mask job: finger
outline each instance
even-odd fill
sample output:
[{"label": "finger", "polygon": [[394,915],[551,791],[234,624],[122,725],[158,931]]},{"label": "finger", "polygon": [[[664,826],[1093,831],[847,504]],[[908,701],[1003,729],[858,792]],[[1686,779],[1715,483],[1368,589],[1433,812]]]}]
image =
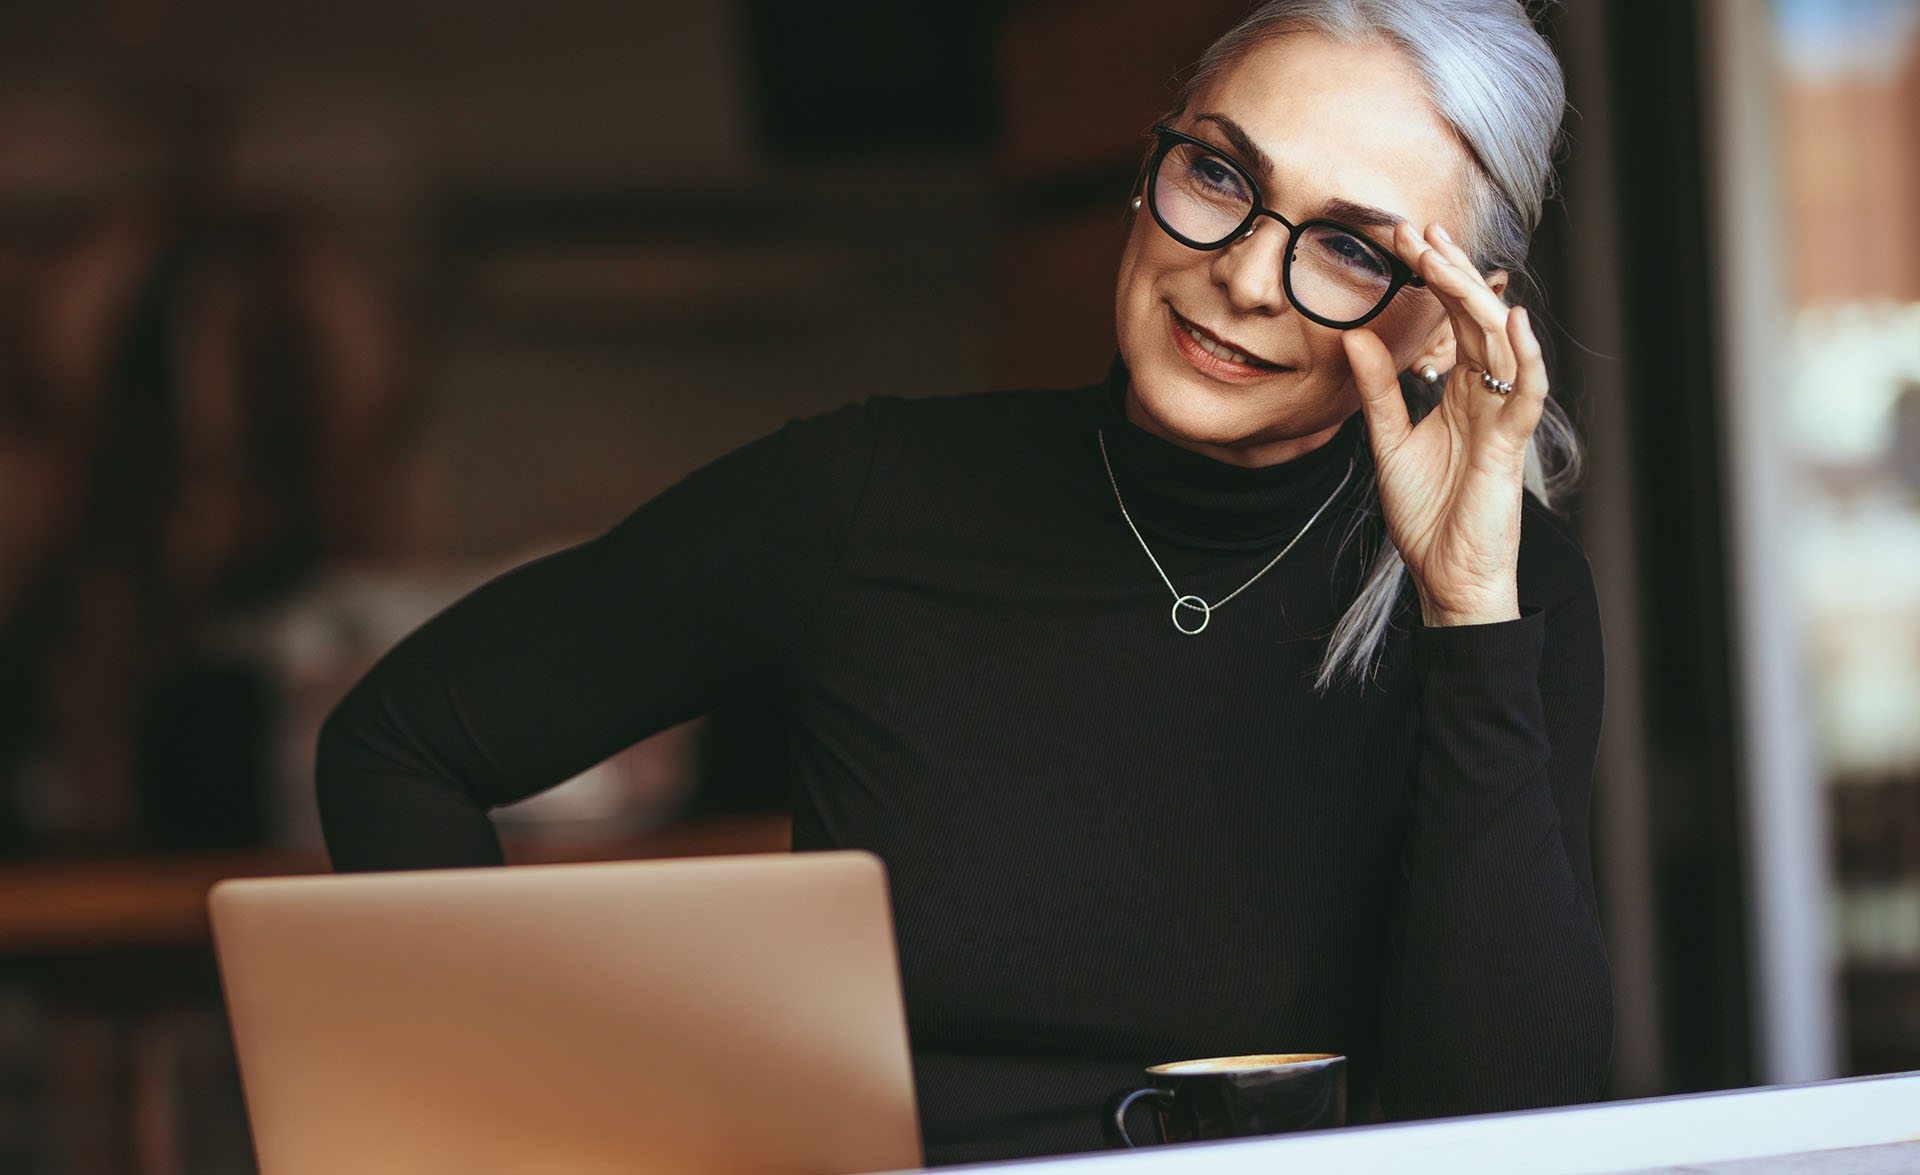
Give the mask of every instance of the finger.
[{"label": "finger", "polygon": [[1370,329],[1356,328],[1343,332],[1341,337],[1360,397],[1362,410],[1376,458],[1384,457],[1404,443],[1412,428],[1406,404],[1400,392],[1396,367],[1386,346]]},{"label": "finger", "polygon": [[1530,317],[1524,307],[1515,307],[1508,316],[1506,333],[1516,361],[1516,371],[1511,410],[1530,434],[1538,420],[1549,391],[1548,379],[1541,345],[1530,323]]},{"label": "finger", "polygon": [[[1505,337],[1505,323],[1509,307],[1469,268],[1454,265],[1437,250],[1430,249],[1422,257],[1422,275],[1452,322],[1458,343],[1464,357],[1483,367],[1491,360],[1510,359]],[[1503,363],[1495,374],[1510,374],[1511,368]]]},{"label": "finger", "polygon": [[1423,263],[1438,262],[1457,267],[1468,280],[1486,284],[1472,260],[1439,222],[1431,222],[1424,231],[1414,228],[1411,222],[1403,221],[1396,226],[1395,245],[1404,252],[1408,264],[1417,268]]},{"label": "finger", "polygon": [[1424,278],[1422,270],[1422,256],[1433,248],[1420,234],[1410,221],[1402,220],[1395,225],[1392,236],[1391,245],[1393,251],[1406,265]]},{"label": "finger", "polygon": [[1489,277],[1481,271],[1475,262],[1453,238],[1442,223],[1434,222],[1428,226],[1426,241],[1461,272],[1470,283],[1486,290],[1501,307],[1504,315],[1505,304]]},{"label": "finger", "polygon": [[1485,281],[1472,259],[1454,239],[1442,223],[1434,222],[1427,227],[1426,239],[1430,246],[1438,250],[1452,264],[1471,274],[1484,285]]},{"label": "finger", "polygon": [[1509,309],[1475,268],[1470,258],[1450,236],[1441,224],[1431,224],[1425,237],[1415,239],[1426,248],[1419,258],[1421,274],[1452,320],[1461,354],[1470,364],[1492,372],[1498,378],[1511,378],[1511,351],[1506,338],[1506,320]]},{"label": "finger", "polygon": [[1496,379],[1511,379],[1517,365],[1505,330],[1510,309],[1492,289],[1465,252],[1438,221],[1430,224],[1424,235],[1415,231],[1405,220],[1395,227],[1394,247],[1425,280],[1446,313],[1456,341],[1456,376],[1447,381],[1445,396],[1457,409],[1472,414],[1497,409],[1505,397],[1480,382],[1483,371]]}]

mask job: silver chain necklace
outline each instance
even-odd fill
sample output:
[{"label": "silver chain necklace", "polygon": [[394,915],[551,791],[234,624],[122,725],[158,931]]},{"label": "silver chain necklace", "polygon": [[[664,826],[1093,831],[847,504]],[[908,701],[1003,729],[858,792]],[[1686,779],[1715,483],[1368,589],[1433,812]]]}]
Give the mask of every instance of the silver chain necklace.
[{"label": "silver chain necklace", "polygon": [[[1210,604],[1197,595],[1181,593],[1174,585],[1157,559],[1128,512],[1109,459],[1102,429],[1097,434],[1101,456],[1123,517],[1162,580],[1174,597],[1170,617],[1176,630],[1187,636],[1198,636],[1210,623],[1211,613],[1245,591],[1274,566],[1293,548],[1339,495],[1352,476],[1355,461],[1351,457],[1345,474],[1332,493],[1306,522],[1298,533],[1254,575],[1233,592]],[[1199,613],[1198,623],[1191,628],[1182,622],[1182,611]]]}]

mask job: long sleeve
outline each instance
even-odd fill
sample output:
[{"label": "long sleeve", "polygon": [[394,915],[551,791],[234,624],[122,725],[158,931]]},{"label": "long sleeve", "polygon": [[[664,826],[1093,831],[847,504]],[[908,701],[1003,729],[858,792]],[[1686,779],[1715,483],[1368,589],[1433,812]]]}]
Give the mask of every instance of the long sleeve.
[{"label": "long sleeve", "polygon": [[[1599,620],[1590,574],[1570,538],[1548,521],[1529,518],[1532,542],[1523,542],[1523,618],[1506,624],[1416,630],[1414,650],[1421,743],[1386,982],[1381,1103],[1389,1118],[1414,1118],[1573,1103],[1599,1095],[1611,1049],[1611,989],[1592,883],[1588,832],[1591,780],[1600,720],[1602,677]],[[1528,579],[1549,584],[1528,602]]]},{"label": "long sleeve", "polygon": [[316,774],[323,829],[334,867],[345,870],[496,864],[501,852],[487,811],[552,786],[652,733],[708,710],[729,690],[773,668],[817,601],[843,545],[874,457],[870,411],[851,409],[789,426],[700,470],[644,506],[598,539],[519,568],[484,586],[412,634],[385,657],[333,712],[321,733]]}]

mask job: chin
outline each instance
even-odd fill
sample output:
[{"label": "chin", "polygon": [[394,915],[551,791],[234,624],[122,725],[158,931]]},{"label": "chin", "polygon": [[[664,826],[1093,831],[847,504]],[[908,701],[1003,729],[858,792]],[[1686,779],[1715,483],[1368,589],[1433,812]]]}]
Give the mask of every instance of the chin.
[{"label": "chin", "polygon": [[1196,382],[1150,376],[1133,381],[1132,399],[1146,419],[1139,423],[1158,434],[1179,442],[1226,445],[1254,440],[1271,426],[1270,414],[1253,411],[1246,392],[1225,395],[1204,386],[1192,386]]},{"label": "chin", "polygon": [[1305,392],[1300,375],[1293,372],[1274,372],[1254,384],[1224,385],[1190,369],[1176,358],[1155,357],[1137,371],[1131,367],[1132,397],[1157,426],[1156,430],[1173,437],[1214,444],[1257,440],[1270,435],[1286,436],[1290,406]]},{"label": "chin", "polygon": [[[1258,384],[1238,387],[1222,386],[1198,374],[1181,370],[1156,358],[1143,364],[1138,373],[1130,366],[1129,416],[1141,427],[1176,444],[1234,463],[1265,464],[1289,459],[1323,444],[1359,406],[1354,396],[1337,403],[1315,397],[1298,372],[1276,372]],[[1310,408],[1301,403],[1307,398],[1315,400]]]}]

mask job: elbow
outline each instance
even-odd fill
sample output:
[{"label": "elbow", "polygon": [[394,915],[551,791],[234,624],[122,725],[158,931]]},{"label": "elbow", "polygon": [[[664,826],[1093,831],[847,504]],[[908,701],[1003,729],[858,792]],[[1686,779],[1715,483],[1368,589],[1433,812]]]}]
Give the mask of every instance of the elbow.
[{"label": "elbow", "polygon": [[331,864],[336,871],[442,868],[500,864],[503,857],[487,813],[489,805],[451,778],[440,755],[425,742],[412,737],[381,698],[357,689],[324,721],[316,749],[315,790],[320,825]]},{"label": "elbow", "polygon": [[352,824],[357,813],[364,811],[366,766],[364,762],[366,740],[362,734],[353,696],[349,695],[331,711],[321,726],[316,744],[313,768],[314,796],[323,837],[336,868],[340,867],[340,846],[344,830]]}]

